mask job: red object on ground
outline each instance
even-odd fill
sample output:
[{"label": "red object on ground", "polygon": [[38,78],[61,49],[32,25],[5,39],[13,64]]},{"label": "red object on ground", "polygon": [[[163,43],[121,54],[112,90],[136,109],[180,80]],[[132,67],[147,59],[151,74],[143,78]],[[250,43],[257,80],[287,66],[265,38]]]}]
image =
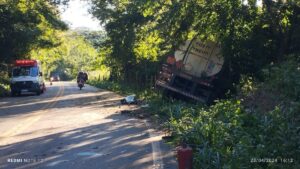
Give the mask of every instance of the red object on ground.
[{"label": "red object on ground", "polygon": [[15,62],[15,66],[37,66],[37,61],[35,60],[16,60]]},{"label": "red object on ground", "polygon": [[191,148],[187,146],[181,146],[177,149],[177,153],[178,163],[179,169],[192,169],[192,163],[193,157],[192,152],[192,148]]}]

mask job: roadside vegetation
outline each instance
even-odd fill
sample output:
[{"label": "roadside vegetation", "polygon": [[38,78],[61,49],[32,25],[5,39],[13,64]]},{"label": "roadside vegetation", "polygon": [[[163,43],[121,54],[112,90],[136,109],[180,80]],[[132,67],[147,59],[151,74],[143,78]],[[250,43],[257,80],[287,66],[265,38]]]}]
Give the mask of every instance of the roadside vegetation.
[{"label": "roadside vegetation", "polygon": [[[295,168],[299,168],[299,128],[300,118],[299,114],[300,110],[299,94],[298,90],[300,86],[299,71],[299,64],[295,65],[295,62],[289,61],[272,67],[271,72],[265,82],[242,84],[240,96],[218,101],[213,105],[207,108],[199,107],[193,108],[179,107],[167,112],[170,116],[170,120],[168,126],[174,138],[175,143],[185,142],[194,148],[194,160],[195,168]],[[262,159],[271,161],[268,162],[257,162]],[[288,86],[294,86],[291,88],[284,88]]]},{"label": "roadside vegetation", "polygon": [[[10,92],[9,93],[10,88],[8,84],[9,84],[9,78],[6,72],[8,70],[0,70],[0,78],[1,76],[0,81],[0,97],[7,96],[8,96]],[[5,67],[4,65],[3,67]]]},{"label": "roadside vegetation", "polygon": [[[90,80],[91,84],[100,88],[111,90],[124,95],[136,94],[139,99],[143,100],[143,104],[149,104],[149,108],[143,108],[143,113],[147,113],[157,124],[161,124],[160,129],[166,130],[170,137],[167,141],[175,146],[185,143],[192,147],[194,151],[194,168],[262,168],[299,168],[299,144],[300,136],[299,132],[300,116],[300,101],[299,103],[300,75],[299,62],[295,62],[294,57],[292,59],[277,65],[273,65],[264,69],[263,82],[248,76],[243,76],[241,82],[236,86],[237,92],[233,94],[229,94],[229,99],[217,100],[213,105],[209,106],[201,104],[195,104],[163,97],[159,92],[152,88],[142,88],[121,82]],[[257,162],[260,160],[271,160],[268,162]]]},{"label": "roadside vegetation", "polygon": [[[59,73],[66,79],[73,79],[79,70],[88,71],[90,76],[89,84],[125,95],[136,94],[139,99],[150,106],[142,109],[158,120],[169,134],[171,143],[176,146],[185,143],[193,147],[194,157],[194,168],[300,168],[300,119],[299,115],[300,107],[300,2],[291,0],[287,1],[280,1],[264,0],[259,6],[256,0],[243,1],[239,0],[216,0],[212,1],[200,0],[181,1],[165,0],[152,1],[144,0],[90,0],[91,6],[91,13],[100,20],[106,31],[93,32],[85,30],[68,30],[67,26],[59,19],[58,5],[69,1],[43,0],[0,0],[0,95],[6,95],[9,89],[8,70],[14,59],[32,58],[41,60],[44,66],[46,79],[53,72]],[[225,95],[224,99],[217,100],[210,106],[166,98],[154,88],[156,75],[167,56],[173,55],[175,49],[183,42],[195,38],[220,42],[222,46],[222,51],[225,61],[224,67],[232,80],[232,87]],[[270,162],[256,161],[267,159],[274,160]]]},{"label": "roadside vegetation", "polygon": [[[267,0],[258,5],[256,1],[224,0],[208,1],[197,0],[187,1],[143,1],[137,0],[121,1],[92,0],[92,13],[104,24],[108,39],[103,44],[103,48],[107,48],[108,54],[104,63],[110,70],[110,76],[107,81],[91,81],[94,85],[128,95],[135,94],[142,100],[146,101],[150,106],[146,111],[164,122],[164,126],[169,132],[171,136],[171,141],[175,146],[185,142],[192,147],[194,152],[194,168],[299,168],[299,128],[300,122],[299,114],[300,110],[299,89],[300,82],[299,75],[299,66],[300,48],[299,44],[300,28],[299,20],[300,14],[300,3],[296,1],[275,1]],[[181,42],[192,38],[207,39],[221,42],[225,59],[225,66],[229,71],[230,77],[233,81],[233,87],[226,94],[225,99],[218,100],[212,105],[192,104],[176,100],[166,99],[160,94],[155,91],[153,82],[161,64],[178,46]],[[260,160],[272,160],[267,162]]]}]

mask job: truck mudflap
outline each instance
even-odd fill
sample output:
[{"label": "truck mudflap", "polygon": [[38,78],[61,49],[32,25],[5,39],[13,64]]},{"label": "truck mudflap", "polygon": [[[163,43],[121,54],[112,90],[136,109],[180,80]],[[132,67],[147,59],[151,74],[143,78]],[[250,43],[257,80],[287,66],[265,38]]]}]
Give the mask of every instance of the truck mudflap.
[{"label": "truck mudflap", "polygon": [[166,82],[159,80],[156,81],[156,86],[158,86],[169,90],[180,94],[187,97],[195,100],[201,102],[206,103],[207,101],[207,99],[197,96],[193,95],[193,94],[186,92],[169,85]]}]

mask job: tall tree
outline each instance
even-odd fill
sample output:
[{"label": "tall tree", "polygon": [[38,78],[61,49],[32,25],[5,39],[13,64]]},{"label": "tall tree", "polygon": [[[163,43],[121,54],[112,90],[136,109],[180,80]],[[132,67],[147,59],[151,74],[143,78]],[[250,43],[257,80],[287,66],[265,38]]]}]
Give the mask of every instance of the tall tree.
[{"label": "tall tree", "polygon": [[59,34],[61,43],[57,46],[52,48],[47,48],[32,50],[30,54],[32,58],[40,60],[43,64],[45,75],[49,76],[53,73],[57,73],[61,75],[66,75],[70,78],[75,78],[75,77],[79,70],[87,71],[91,71],[97,69],[101,66],[102,62],[102,58],[98,55],[97,51],[90,42],[89,42],[81,35],[75,32],[70,31],[66,32],[60,32]]},{"label": "tall tree", "polygon": [[0,54],[1,62],[10,62],[18,58],[29,58],[28,54],[33,48],[44,47],[51,47],[59,44],[59,39],[56,35],[57,30],[64,30],[68,27],[60,20],[58,11],[57,6],[53,4],[55,1],[39,0],[3,0],[0,4]]},{"label": "tall tree", "polygon": [[158,56],[162,56],[166,53],[174,51],[180,43],[188,39],[196,38],[213,40],[221,43],[227,68],[233,76],[241,74],[257,74],[261,68],[272,62],[284,60],[284,56],[293,53],[299,53],[300,46],[299,45],[299,12],[300,6],[298,1],[289,0],[283,1],[264,0],[262,6],[258,4],[258,0],[250,0],[246,1],[236,0],[191,0],[187,1],[171,0],[158,0],[154,1],[140,0],[91,0],[92,6],[92,13],[96,17],[105,25],[108,37],[107,46],[111,48],[112,53],[110,58],[114,72],[126,74],[129,67],[140,67],[140,59],[150,60]]},{"label": "tall tree", "polygon": [[124,0],[117,0],[113,1],[103,0],[98,1],[96,0],[92,0],[93,5],[92,10],[93,14],[105,25],[105,29],[107,33],[108,38],[106,42],[107,48],[111,48],[110,58],[106,58],[110,61],[107,62],[112,69],[111,74],[114,78],[125,78],[130,75],[130,70],[135,66],[137,61],[136,56],[134,50],[137,39],[137,34],[140,29],[141,25],[145,24],[147,20],[139,8],[143,3],[143,1],[134,0],[130,1]]}]

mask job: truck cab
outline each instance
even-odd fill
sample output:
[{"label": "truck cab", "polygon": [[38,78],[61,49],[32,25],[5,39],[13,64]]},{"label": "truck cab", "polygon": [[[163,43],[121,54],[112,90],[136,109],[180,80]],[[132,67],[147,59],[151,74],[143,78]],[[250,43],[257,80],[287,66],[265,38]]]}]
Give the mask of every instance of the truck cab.
[{"label": "truck cab", "polygon": [[12,69],[11,80],[10,84],[11,92],[11,96],[20,95],[24,92],[33,92],[39,95],[45,91],[45,85],[42,71],[41,64],[39,61],[35,60],[16,60],[14,65]]}]

